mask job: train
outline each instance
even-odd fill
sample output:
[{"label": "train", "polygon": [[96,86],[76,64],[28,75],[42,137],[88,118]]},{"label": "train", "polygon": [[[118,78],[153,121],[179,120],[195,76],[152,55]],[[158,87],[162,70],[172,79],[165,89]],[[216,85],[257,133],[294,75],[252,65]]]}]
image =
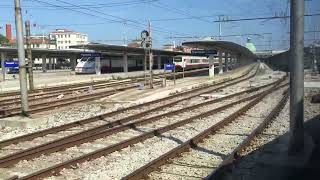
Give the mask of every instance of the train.
[{"label": "train", "polygon": [[[198,69],[203,68],[208,68],[209,66],[209,58],[205,56],[199,56],[181,55],[177,55],[179,56],[174,56],[170,61],[174,64],[177,71],[188,70]],[[118,57],[102,56],[101,59],[101,73],[121,72],[123,69],[123,61],[122,57]],[[95,58],[93,57],[82,57],[76,66],[75,71],[76,74],[94,74],[95,72]],[[143,57],[141,57],[137,59],[128,58],[128,69],[131,70],[142,70],[143,66],[142,61],[143,61]],[[162,66],[163,64],[164,63],[169,63],[167,60],[166,62],[162,62]]]},{"label": "train", "polygon": [[[116,57],[106,56],[102,56],[100,61],[101,67],[101,73],[121,72],[123,69],[123,61],[122,57]],[[82,57],[75,67],[75,73],[78,74],[92,74],[96,73],[95,70],[95,57]],[[132,70],[136,70],[136,68],[142,66],[142,62],[137,63],[135,60],[129,59],[128,60],[128,69]]]},{"label": "train", "polygon": [[204,68],[209,68],[209,58],[205,56],[192,56],[182,55],[178,55],[173,58],[173,62],[177,71],[186,70],[190,70]]}]

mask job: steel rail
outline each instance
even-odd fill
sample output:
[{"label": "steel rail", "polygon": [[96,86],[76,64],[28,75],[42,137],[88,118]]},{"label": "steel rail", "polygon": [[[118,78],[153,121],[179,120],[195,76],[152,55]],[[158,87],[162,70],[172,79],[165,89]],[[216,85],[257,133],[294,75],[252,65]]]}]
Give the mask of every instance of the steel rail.
[{"label": "steel rail", "polygon": [[[90,95],[98,95],[104,93],[120,91],[125,90],[132,88],[136,88],[138,86],[136,85],[132,85],[126,86],[127,85],[113,89],[100,91],[91,93],[87,93],[72,97],[70,97],[59,99],[55,99],[49,102],[41,102],[32,104],[29,106],[34,108],[36,107],[54,103],[64,101],[64,100],[67,101],[70,99],[74,99],[84,97]],[[14,107],[6,108],[2,109],[2,111],[11,111],[18,110],[20,109],[19,105],[18,107]]]},{"label": "steel rail", "polygon": [[[66,88],[67,89],[62,88],[62,89],[56,91],[46,92],[37,93],[33,94],[29,94],[28,99],[29,101],[38,100],[55,97],[63,93],[64,95],[68,94],[72,94],[75,91],[82,91],[89,88],[87,87],[89,86],[85,86],[83,87],[74,88],[70,89]],[[10,105],[19,104],[20,102],[19,96],[17,96],[13,97],[7,98],[0,100],[0,106],[6,106]],[[123,82],[115,83],[111,84],[109,83],[105,85],[93,85],[93,89],[97,90],[98,89],[102,89],[115,87],[117,86],[131,84],[136,82],[131,81],[129,82]]]},{"label": "steel rail", "polygon": [[146,179],[147,174],[151,173],[153,171],[163,165],[166,164],[169,159],[174,158],[178,156],[182,153],[188,151],[190,148],[198,146],[196,145],[201,142],[210,135],[216,133],[216,132],[232,122],[237,119],[250,109],[254,107],[257,104],[265,97],[269,94],[273,92],[275,89],[271,88],[260,96],[229,116],[223,120],[212,126],[206,130],[194,137],[170,151],[155,159],[149,163],[141,167],[135,171],[124,177],[123,180],[127,180],[129,179],[131,180]]},{"label": "steel rail", "polygon": [[[44,102],[36,104],[31,105],[29,106],[30,108],[28,112],[30,114],[32,114],[44,111],[53,109],[54,108],[58,108],[72,104],[83,102],[96,99],[114,94],[120,91],[126,90],[129,89],[137,87],[135,86],[131,86],[129,87],[120,88],[118,89],[105,91],[88,94],[75,97],[70,97],[62,99],[59,99],[48,102]],[[22,112],[20,112],[20,107],[13,107],[15,108],[6,109],[2,109],[0,112],[0,117],[8,117],[18,115]]]},{"label": "steel rail", "polygon": [[[96,86],[113,85],[123,84],[130,83],[136,83],[140,81],[144,81],[144,80],[141,75],[140,77],[130,78],[128,80],[124,80],[120,82],[110,82],[110,80],[101,80],[93,82],[86,82],[80,83],[70,84],[59,86],[53,86],[42,88],[38,88],[32,91],[27,91],[31,94],[37,94],[34,96],[37,96],[42,94],[45,92],[52,91],[55,93],[63,92],[65,91],[60,89],[66,89],[73,88],[77,89],[77,88],[81,89],[85,89],[87,87],[80,87],[83,86],[88,86],[92,85]],[[10,92],[0,93],[0,97],[13,96],[18,96],[20,95],[20,91],[12,91]],[[196,72],[203,71],[207,70],[207,68],[203,69],[197,70],[187,71],[186,70],[185,74],[191,74]],[[167,73],[160,73],[156,75],[154,76],[156,77],[160,77]],[[182,72],[177,72],[176,75],[182,75]],[[174,76],[171,74],[167,74],[168,78],[170,76]],[[0,100],[1,103],[3,101],[1,100]]]},{"label": "steel rail", "polygon": [[[159,128],[155,130],[145,133],[141,135],[110,146],[81,156],[71,160],[50,167],[20,178],[18,179],[37,179],[47,177],[53,175],[58,174],[62,169],[71,167],[80,163],[100,157],[122,149],[124,148],[145,140],[152,137],[157,136],[171,130],[186,124],[192,122],[197,119],[209,116],[215,114],[220,108],[220,111],[225,110],[228,106],[228,105],[217,108],[216,110],[208,111],[195,117],[191,117],[186,119],[164,127]],[[228,124],[235,119],[241,114],[242,114],[259,102],[267,95],[272,92],[275,88],[270,88],[245,106],[227,118],[218,123],[220,127],[224,124]],[[246,101],[250,100],[250,98],[245,98],[237,102],[232,103],[233,105],[229,104],[229,106],[233,106]],[[214,128],[210,128],[206,134],[210,134],[210,133]],[[218,128],[215,124],[213,127]]]},{"label": "steel rail", "polygon": [[227,156],[225,160],[219,165],[217,169],[215,169],[212,173],[208,175],[205,179],[209,180],[213,179],[217,179],[221,178],[226,170],[231,168],[237,161],[241,157],[240,153],[245,149],[250,146],[250,144],[258,134],[261,134],[266,127],[273,121],[275,117],[277,117],[287,103],[289,95],[288,90],[284,93],[283,97],[275,107],[268,115],[261,124],[252,131],[249,135],[249,136],[244,139],[235,149],[231,154]]},{"label": "steel rail", "polygon": [[[24,157],[31,158],[30,156],[27,156],[32,154],[32,158],[33,157],[36,157],[42,154],[46,154],[51,153],[65,149],[74,146],[101,138],[123,131],[127,130],[134,127],[154,122],[160,119],[165,117],[172,116],[185,111],[194,109],[205,106],[209,104],[215,103],[247,93],[248,92],[240,92],[242,93],[237,93],[226,97],[205,102],[194,106],[190,106],[186,108],[182,108],[178,110],[158,115],[153,117],[147,118],[131,123],[109,129],[105,131],[101,130],[97,132],[92,132],[92,134],[85,133],[79,133],[50,142],[34,147],[12,154],[5,157],[0,158],[0,167],[5,167],[13,164],[5,163],[9,161],[13,163],[17,162],[24,159]],[[248,98],[251,99],[258,97],[262,93],[254,95]],[[190,118],[195,118],[199,115],[195,115],[195,116]],[[240,102],[235,102],[233,105]],[[228,105],[223,107],[229,107]],[[4,163],[7,166],[3,166]]]},{"label": "steel rail", "polygon": [[[39,94],[50,91],[57,92],[62,92],[61,89],[77,88],[81,88],[81,86],[89,86],[95,84],[93,85],[104,84],[110,84],[110,85],[118,83],[119,82],[109,82],[109,80],[105,80],[101,81],[91,82],[79,83],[66,85],[58,86],[53,86],[42,88],[38,88],[34,90],[30,91],[27,91],[31,94]],[[20,95],[19,93],[21,92],[17,91],[12,91],[10,92],[0,93],[0,97],[13,96],[18,96]]]},{"label": "steel rail", "polygon": [[[207,87],[201,87],[187,91],[177,94],[176,94],[163,98],[137,105],[126,108],[120,110],[114,111],[97,116],[77,121],[60,126],[51,128],[36,132],[20,136],[6,140],[0,142],[0,148],[23,141],[31,140],[38,137],[45,136],[45,135],[55,133],[71,128],[81,125],[87,124],[95,121],[102,120],[106,117],[110,117],[123,112],[130,110],[141,108],[141,107],[159,103],[159,102],[171,99],[175,97],[181,96],[205,89],[210,87],[211,86]],[[160,107],[158,108],[154,108],[144,112],[140,113],[140,115],[142,115],[153,111],[154,110],[171,105],[175,104],[174,103],[170,103]],[[249,74],[254,68],[254,66],[242,75],[238,77],[233,79],[234,80],[239,79]],[[121,121],[110,122],[107,126],[108,126],[112,127],[121,124]],[[221,85],[222,84],[227,83],[223,81],[212,85],[213,86]],[[189,98],[183,98],[183,99],[179,101],[186,100]],[[129,118],[136,118],[133,116]],[[250,77],[250,78],[254,76],[255,75],[251,76]],[[198,94],[195,95],[198,96]],[[191,98],[194,96],[190,97]]]}]

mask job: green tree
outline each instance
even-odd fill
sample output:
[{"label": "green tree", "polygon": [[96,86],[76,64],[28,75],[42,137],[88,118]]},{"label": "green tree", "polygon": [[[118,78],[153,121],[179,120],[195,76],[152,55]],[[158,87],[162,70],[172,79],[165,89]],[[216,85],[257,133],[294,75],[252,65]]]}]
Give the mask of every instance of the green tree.
[{"label": "green tree", "polygon": [[4,45],[9,43],[9,41],[6,37],[1,34],[0,35],[0,45]]}]

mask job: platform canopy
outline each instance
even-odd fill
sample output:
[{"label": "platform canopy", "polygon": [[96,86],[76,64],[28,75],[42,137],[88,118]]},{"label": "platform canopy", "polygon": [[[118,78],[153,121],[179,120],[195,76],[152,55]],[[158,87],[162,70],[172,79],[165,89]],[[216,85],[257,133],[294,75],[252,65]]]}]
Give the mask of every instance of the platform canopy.
[{"label": "platform canopy", "polygon": [[[31,49],[33,58],[40,58],[43,56],[41,55],[46,55],[48,57],[61,57],[68,58],[72,56],[79,56],[80,58],[80,54],[82,53],[82,50],[73,49],[75,50],[67,49],[62,50],[54,49],[47,49],[33,48]],[[17,57],[18,52],[17,48],[7,47],[0,47],[0,53],[7,53],[5,54],[9,57]]]},{"label": "platform canopy", "polygon": [[[129,55],[144,55],[145,51],[145,49],[138,47],[131,47],[118,45],[114,45],[97,43],[91,43],[84,45],[80,45],[70,46],[70,48],[74,48],[91,50],[102,53],[114,55],[120,55],[126,53]],[[190,55],[190,53],[186,53],[177,51],[169,51],[157,49],[152,49],[153,54],[156,55],[167,56],[186,55]]]},{"label": "platform canopy", "polygon": [[245,47],[235,43],[228,41],[207,40],[206,40],[202,41],[194,41],[186,42],[182,43],[183,46],[194,47],[192,48],[209,49],[220,50],[222,51],[231,53],[236,54],[240,54],[251,58],[255,58],[256,56],[250,50]]}]

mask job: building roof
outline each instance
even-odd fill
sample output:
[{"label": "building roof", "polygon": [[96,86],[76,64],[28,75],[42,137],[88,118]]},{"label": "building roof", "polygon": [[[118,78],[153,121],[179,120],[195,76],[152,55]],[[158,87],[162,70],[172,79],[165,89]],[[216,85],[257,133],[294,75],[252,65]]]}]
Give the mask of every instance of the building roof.
[{"label": "building roof", "polygon": [[[139,47],[132,47],[116,45],[105,44],[97,43],[90,43],[86,45],[78,45],[70,46],[70,48],[83,49],[93,50],[99,52],[107,54],[122,54],[127,53],[130,55],[142,55],[146,52],[145,51],[143,48]],[[181,55],[190,55],[190,53],[181,52],[177,51],[169,51],[157,49],[152,49],[154,55],[166,55],[170,56]]]},{"label": "building roof", "polygon": [[[30,43],[33,44],[50,44],[50,40],[47,38],[41,39],[43,38],[39,39],[41,38],[30,38]],[[16,44],[16,39],[12,39],[11,42],[12,44]],[[26,38],[24,38],[24,42],[26,42]]]},{"label": "building roof", "polygon": [[86,35],[85,33],[77,32],[72,30],[64,29],[56,29],[56,30],[50,33],[51,34],[58,34],[62,33],[60,34],[70,33],[74,33]]},{"label": "building roof", "polygon": [[235,43],[228,41],[223,41],[209,40],[205,40],[203,41],[199,41],[185,42],[181,45],[197,48],[206,49],[212,49],[226,51],[231,53],[240,54],[250,57],[255,57],[255,55],[248,49],[247,48]]}]

